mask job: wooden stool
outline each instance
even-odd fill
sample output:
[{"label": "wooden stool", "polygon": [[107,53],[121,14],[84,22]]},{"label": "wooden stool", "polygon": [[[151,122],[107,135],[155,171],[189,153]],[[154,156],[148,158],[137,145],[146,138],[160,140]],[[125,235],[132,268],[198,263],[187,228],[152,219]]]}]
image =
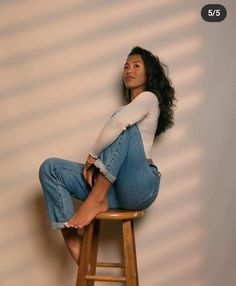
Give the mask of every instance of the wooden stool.
[{"label": "wooden stool", "polygon": [[[95,218],[90,224],[85,227],[81,247],[80,262],[76,286],[93,286],[95,281],[118,282],[126,282],[127,286],[139,286],[138,278],[137,261],[136,255],[135,238],[134,232],[133,219],[143,216],[144,212],[142,211],[132,211],[114,210],[110,210],[100,214],[98,214]],[[98,246],[99,238],[100,222],[103,220],[118,220],[122,221],[123,238],[124,254],[124,263],[113,263],[97,262]],[[124,276],[102,276],[96,275],[96,268],[98,267],[124,268]]]}]

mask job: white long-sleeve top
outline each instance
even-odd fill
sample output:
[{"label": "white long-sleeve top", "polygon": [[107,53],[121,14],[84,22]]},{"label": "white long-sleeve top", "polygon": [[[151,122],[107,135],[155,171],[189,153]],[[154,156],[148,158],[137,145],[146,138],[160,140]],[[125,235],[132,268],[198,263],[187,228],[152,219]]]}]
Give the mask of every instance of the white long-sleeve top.
[{"label": "white long-sleeve top", "polygon": [[154,93],[148,91],[144,91],[128,104],[119,108],[112,116],[111,118],[107,120],[100,133],[95,143],[89,153],[93,156],[96,157],[105,149],[116,140],[121,133],[128,127],[136,123],[140,131],[143,143],[145,154],[147,159],[151,159],[151,152],[154,138],[157,126],[159,114],[160,112],[158,99]]}]

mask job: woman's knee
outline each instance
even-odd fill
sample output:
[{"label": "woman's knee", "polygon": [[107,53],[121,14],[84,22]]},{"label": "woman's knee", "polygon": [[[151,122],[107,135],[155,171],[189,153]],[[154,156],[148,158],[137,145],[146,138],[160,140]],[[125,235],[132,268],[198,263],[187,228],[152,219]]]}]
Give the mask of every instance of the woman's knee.
[{"label": "woman's knee", "polygon": [[46,176],[47,178],[52,172],[55,168],[56,164],[59,159],[55,158],[49,158],[47,159],[40,165],[39,170],[39,175],[40,181],[44,180]]}]

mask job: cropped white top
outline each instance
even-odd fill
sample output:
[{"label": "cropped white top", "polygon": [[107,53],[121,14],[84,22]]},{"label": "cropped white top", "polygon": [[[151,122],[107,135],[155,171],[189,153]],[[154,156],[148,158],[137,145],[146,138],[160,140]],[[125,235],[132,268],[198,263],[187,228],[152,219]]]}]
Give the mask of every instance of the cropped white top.
[{"label": "cropped white top", "polygon": [[148,91],[144,91],[137,96],[128,105],[122,106],[113,114],[111,118],[107,120],[100,133],[95,143],[89,153],[93,156],[96,157],[114,141],[127,127],[131,126],[136,123],[139,128],[141,135],[143,143],[145,154],[147,159],[151,159],[151,152],[154,138],[157,126],[159,114],[160,112],[158,99],[154,93]]}]

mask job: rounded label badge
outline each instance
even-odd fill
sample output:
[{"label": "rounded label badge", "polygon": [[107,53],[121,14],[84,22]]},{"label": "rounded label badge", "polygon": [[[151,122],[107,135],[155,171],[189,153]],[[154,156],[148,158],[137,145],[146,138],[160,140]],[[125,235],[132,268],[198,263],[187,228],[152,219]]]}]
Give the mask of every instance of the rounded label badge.
[{"label": "rounded label badge", "polygon": [[226,17],[227,15],[227,11],[225,7],[223,5],[219,4],[206,4],[201,10],[201,15],[204,20],[208,22],[219,22],[223,21]]}]

